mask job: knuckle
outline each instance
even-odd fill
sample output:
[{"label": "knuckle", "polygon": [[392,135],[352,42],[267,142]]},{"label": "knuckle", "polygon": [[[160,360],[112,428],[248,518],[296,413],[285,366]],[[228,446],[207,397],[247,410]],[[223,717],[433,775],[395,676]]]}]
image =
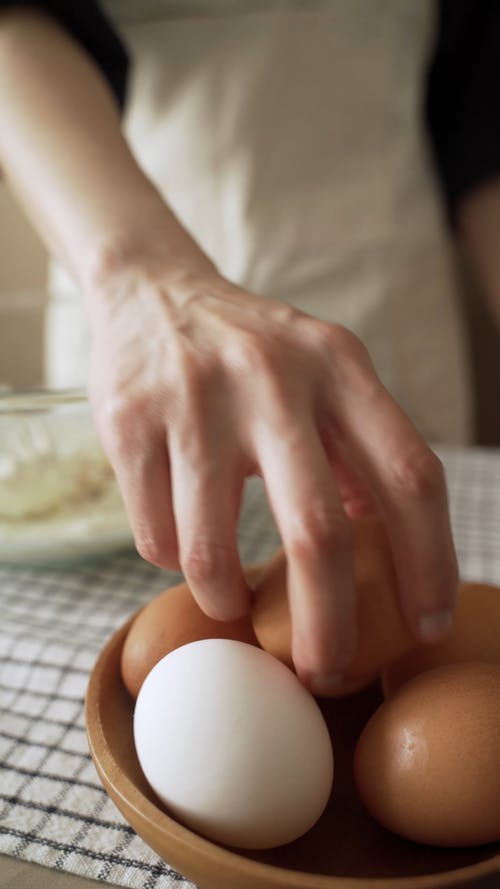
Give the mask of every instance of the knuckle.
[{"label": "knuckle", "polygon": [[392,467],[392,483],[394,488],[408,498],[424,502],[434,500],[443,492],[445,487],[444,470],[441,462],[435,453],[424,447],[405,456],[393,462]]},{"label": "knuckle", "polygon": [[254,332],[246,330],[247,331],[239,331],[238,336],[234,340],[232,347],[232,359],[239,369],[245,373],[252,374],[269,372],[274,367],[275,361],[275,356],[273,350],[265,337]]},{"label": "knuckle", "polygon": [[146,561],[159,567],[167,569],[170,568],[175,569],[177,566],[177,557],[175,545],[169,541],[161,541],[154,537],[144,536],[136,538],[135,545],[140,556]]},{"label": "knuckle", "polygon": [[208,587],[219,584],[221,576],[227,573],[226,569],[229,559],[229,548],[223,545],[202,541],[198,541],[181,554],[181,564],[183,572],[193,586]]},{"label": "knuckle", "polygon": [[355,354],[364,355],[366,350],[359,338],[351,331],[342,325],[323,321],[318,321],[315,325],[315,333],[318,343],[331,352],[341,357],[351,357]]},{"label": "knuckle", "polygon": [[382,387],[374,369],[368,350],[361,340],[351,331],[342,325],[323,322],[317,322],[316,327],[316,341],[320,350],[337,375],[352,388],[369,396],[375,395]]},{"label": "knuckle", "polygon": [[275,324],[280,328],[289,326],[290,325],[299,325],[303,323],[304,319],[310,321],[310,317],[300,310],[288,303],[279,301],[272,303],[270,316]]},{"label": "knuckle", "polygon": [[352,543],[351,531],[348,520],[342,513],[323,504],[317,504],[302,510],[289,537],[289,552],[298,559],[315,559],[332,552],[332,550],[345,551],[351,547]]},{"label": "knuckle", "polygon": [[96,411],[96,423],[105,444],[112,454],[119,456],[124,453],[128,454],[145,446],[151,433],[151,428],[148,420],[151,407],[151,397],[145,392],[137,391],[131,395],[112,394],[103,399]]},{"label": "knuckle", "polygon": [[127,427],[130,421],[131,406],[129,400],[124,398],[122,395],[112,392],[102,397],[95,409],[95,414],[101,428],[105,431],[110,430],[119,431]]}]

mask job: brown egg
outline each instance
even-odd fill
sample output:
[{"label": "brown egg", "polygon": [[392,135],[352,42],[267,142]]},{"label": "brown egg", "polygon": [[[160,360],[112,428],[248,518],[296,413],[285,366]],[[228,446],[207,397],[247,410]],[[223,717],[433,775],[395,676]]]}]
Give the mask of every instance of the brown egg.
[{"label": "brown egg", "polygon": [[[122,678],[128,690],[133,697],[137,697],[142,683],[155,664],[168,653],[185,644],[207,638],[218,638],[231,639],[258,645],[249,617],[229,622],[214,620],[205,615],[196,602],[187,584],[184,583],[168,589],[157,596],[143,608],[135,619],[126,638],[122,652],[121,665]],[[246,580],[251,584],[260,576],[262,568],[245,569]]]},{"label": "brown egg", "polygon": [[382,704],[369,721],[361,734],[355,751],[354,772],[359,793],[368,810],[386,828],[408,839],[433,845],[468,846],[500,840],[500,666],[475,662],[442,666],[422,674],[401,687],[394,697]]},{"label": "brown egg", "polygon": [[[376,678],[384,664],[398,657],[415,646],[415,640],[400,613],[397,596],[397,584],[388,537],[381,519],[372,517],[353,520],[354,550],[354,576],[357,604],[358,648],[354,658],[345,671],[345,685],[342,693],[347,694],[367,685]],[[280,551],[264,571],[255,588],[252,620],[255,632],[261,646],[288,665],[293,667],[291,655],[291,623],[287,597],[286,576],[286,561],[284,552]]]},{"label": "brown egg", "polygon": [[491,585],[475,583],[462,583],[459,589],[453,630],[447,639],[441,643],[433,645],[418,645],[411,651],[386,666],[382,674],[382,681],[385,698],[391,696],[403,682],[424,671],[443,664],[477,660],[500,664],[500,588]]}]

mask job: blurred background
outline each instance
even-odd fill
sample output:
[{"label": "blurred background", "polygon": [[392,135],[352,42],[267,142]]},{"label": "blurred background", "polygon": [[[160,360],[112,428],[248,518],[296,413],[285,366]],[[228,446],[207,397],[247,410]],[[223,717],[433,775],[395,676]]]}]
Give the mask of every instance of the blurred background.
[{"label": "blurred background", "polygon": [[[48,255],[42,243],[7,188],[0,183],[0,386],[9,385],[18,388],[28,388],[44,383],[45,323],[45,311],[47,300]],[[488,313],[471,280],[464,268],[463,307],[469,333],[475,397],[475,443],[483,445],[500,445],[500,335],[494,328]]]}]

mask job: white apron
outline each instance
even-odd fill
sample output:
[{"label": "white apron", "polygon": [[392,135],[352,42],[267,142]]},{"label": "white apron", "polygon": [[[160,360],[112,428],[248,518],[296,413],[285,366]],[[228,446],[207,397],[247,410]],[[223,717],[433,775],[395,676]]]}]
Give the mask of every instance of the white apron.
[{"label": "white apron", "polygon": [[[424,75],[434,33],[433,4],[419,0],[247,0],[110,0],[104,5],[129,48],[133,62],[125,129],[137,158],[182,221],[227,278],[261,294],[286,301],[318,317],[347,325],[366,343],[381,378],[424,435],[432,441],[466,442],[470,434],[469,380],[461,321],[457,305],[454,265],[421,120]],[[86,339],[80,305],[64,275],[55,269],[52,278],[53,302],[49,325],[49,376],[51,383],[77,383],[85,379]]]}]

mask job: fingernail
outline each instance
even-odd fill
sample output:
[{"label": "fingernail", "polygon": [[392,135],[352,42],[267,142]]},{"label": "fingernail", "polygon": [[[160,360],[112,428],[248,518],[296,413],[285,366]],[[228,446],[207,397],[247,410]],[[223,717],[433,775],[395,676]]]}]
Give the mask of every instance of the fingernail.
[{"label": "fingernail", "polygon": [[335,695],[342,687],[344,678],[342,672],[327,674],[316,674],[311,676],[308,681],[309,688],[314,696],[321,697],[327,697]]},{"label": "fingernail", "polygon": [[431,612],[420,615],[418,624],[419,632],[422,641],[432,644],[439,641],[448,634],[452,627],[453,621],[453,611],[445,610],[440,612]]}]

